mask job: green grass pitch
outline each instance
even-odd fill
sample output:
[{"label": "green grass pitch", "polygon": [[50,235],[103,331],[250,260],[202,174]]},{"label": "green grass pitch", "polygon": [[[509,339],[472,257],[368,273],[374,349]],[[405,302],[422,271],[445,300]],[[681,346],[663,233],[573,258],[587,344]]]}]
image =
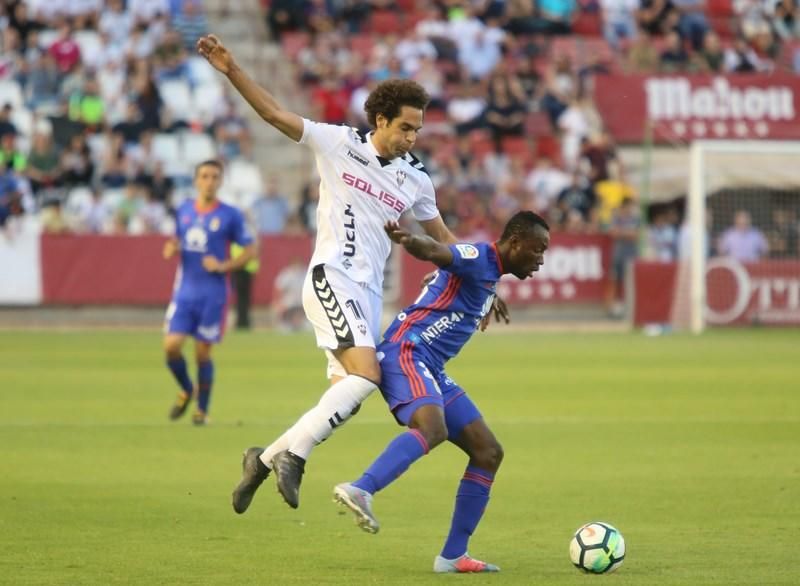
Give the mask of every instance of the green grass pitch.
[{"label": "green grass pitch", "polygon": [[[680,335],[650,338],[635,334],[481,333],[447,371],[470,392],[506,450],[485,517],[471,543],[470,554],[502,566],[499,576],[435,576],[430,570],[448,529],[454,494],[466,461],[456,448],[444,444],[375,498],[375,511],[383,526],[378,536],[364,534],[330,500],[334,484],[356,478],[399,430],[375,394],[356,417],[314,453],[308,467],[297,512],[283,505],[270,478],[243,517],[232,513],[229,493],[239,479],[241,450],[251,445],[265,445],[315,402],[325,386],[323,362],[310,337],[231,333],[216,353],[217,377],[210,427],[194,429],[188,420],[170,424],[165,416],[176,391],[162,360],[159,332],[0,332],[0,584],[455,584],[687,584],[798,584],[800,577],[800,333],[790,329],[717,331],[698,338]],[[591,520],[609,521],[621,530],[629,546],[625,565],[612,576],[583,576],[568,563],[568,541],[578,525]]]}]

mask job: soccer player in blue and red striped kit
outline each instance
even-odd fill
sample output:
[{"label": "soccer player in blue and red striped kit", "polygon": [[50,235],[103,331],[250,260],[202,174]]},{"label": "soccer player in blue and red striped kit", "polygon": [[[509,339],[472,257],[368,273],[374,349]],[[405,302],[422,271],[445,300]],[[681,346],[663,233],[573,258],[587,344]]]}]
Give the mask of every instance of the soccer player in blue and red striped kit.
[{"label": "soccer player in blue and red striped kit", "polygon": [[[255,257],[255,245],[240,211],[218,200],[217,193],[222,181],[223,166],[213,159],[201,163],[196,167],[194,181],[197,197],[182,203],[176,213],[176,236],[165,243],[163,254],[165,260],[180,252],[180,265],[176,275],[173,297],[166,313],[164,345],[167,366],[180,386],[179,394],[169,413],[170,419],[175,420],[184,414],[195,395],[197,400],[197,406],[192,418],[193,424],[202,425],[207,422],[214,372],[211,354],[213,345],[220,342],[223,336],[229,290],[227,274],[242,267]],[[182,354],[182,346],[187,336],[194,336],[197,367],[197,387],[193,384]],[[234,242],[243,247],[243,253],[234,259],[229,259],[229,245]]]},{"label": "soccer player in blue and red striped kit", "polygon": [[380,526],[371,509],[373,496],[403,474],[413,463],[445,440],[452,442],[468,455],[469,461],[458,489],[450,531],[441,553],[434,560],[434,572],[443,573],[497,572],[498,566],[471,558],[467,553],[468,540],[475,530],[488,503],[490,490],[503,455],[502,448],[465,391],[444,372],[444,365],[460,351],[478,327],[492,305],[497,282],[503,274],[510,273],[521,279],[529,278],[543,263],[543,256],[549,245],[549,227],[541,217],[530,211],[521,211],[509,220],[500,239],[494,243],[460,244],[445,245],[425,236],[413,235],[400,228],[396,222],[388,222],[385,229],[390,238],[419,259],[431,261],[440,268],[415,302],[400,313],[384,334],[384,341],[378,346],[382,375],[380,390],[397,421],[410,429],[395,438],[358,480],[335,486],[334,499],[354,511],[359,526],[367,532],[376,533]]}]

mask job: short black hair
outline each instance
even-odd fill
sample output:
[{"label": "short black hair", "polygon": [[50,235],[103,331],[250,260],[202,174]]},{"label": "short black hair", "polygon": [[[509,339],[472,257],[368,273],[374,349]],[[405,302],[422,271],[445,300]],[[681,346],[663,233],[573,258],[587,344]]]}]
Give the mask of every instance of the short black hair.
[{"label": "short black hair", "polygon": [[546,221],[539,215],[531,211],[523,210],[514,214],[507,223],[500,239],[502,241],[508,240],[511,236],[516,235],[522,237],[529,235],[538,226],[549,232],[550,228]]},{"label": "short black hair", "polygon": [[391,79],[380,83],[369,95],[364,106],[364,110],[367,115],[367,120],[373,128],[377,127],[376,117],[380,113],[390,121],[399,116],[402,106],[409,106],[424,111],[430,101],[430,96],[420,84],[412,80],[406,79]]},{"label": "short black hair", "polygon": [[219,161],[214,159],[210,159],[201,162],[195,166],[195,177],[196,177],[200,169],[205,166],[209,166],[217,168],[220,171],[221,175],[224,171],[222,163]]}]

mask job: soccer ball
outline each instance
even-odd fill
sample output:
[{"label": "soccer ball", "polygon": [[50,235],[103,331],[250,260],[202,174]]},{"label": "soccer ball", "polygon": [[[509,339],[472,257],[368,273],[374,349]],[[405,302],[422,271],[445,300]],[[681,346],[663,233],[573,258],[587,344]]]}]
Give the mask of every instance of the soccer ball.
[{"label": "soccer ball", "polygon": [[622,534],[613,526],[604,522],[590,522],[579,528],[575,533],[570,543],[569,552],[572,563],[579,569],[588,573],[606,573],[613,572],[621,566],[625,557],[625,544]]}]

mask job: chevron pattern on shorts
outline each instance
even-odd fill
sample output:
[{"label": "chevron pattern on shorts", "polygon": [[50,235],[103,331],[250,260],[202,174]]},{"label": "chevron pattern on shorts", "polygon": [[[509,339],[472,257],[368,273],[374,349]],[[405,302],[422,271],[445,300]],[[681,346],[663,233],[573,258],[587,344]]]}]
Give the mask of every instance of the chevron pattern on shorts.
[{"label": "chevron pattern on shorts", "polygon": [[329,283],[325,274],[323,265],[316,265],[312,271],[312,280],[315,293],[319,300],[330,322],[340,347],[350,347],[354,346],[354,338],[352,332],[344,314]]}]

